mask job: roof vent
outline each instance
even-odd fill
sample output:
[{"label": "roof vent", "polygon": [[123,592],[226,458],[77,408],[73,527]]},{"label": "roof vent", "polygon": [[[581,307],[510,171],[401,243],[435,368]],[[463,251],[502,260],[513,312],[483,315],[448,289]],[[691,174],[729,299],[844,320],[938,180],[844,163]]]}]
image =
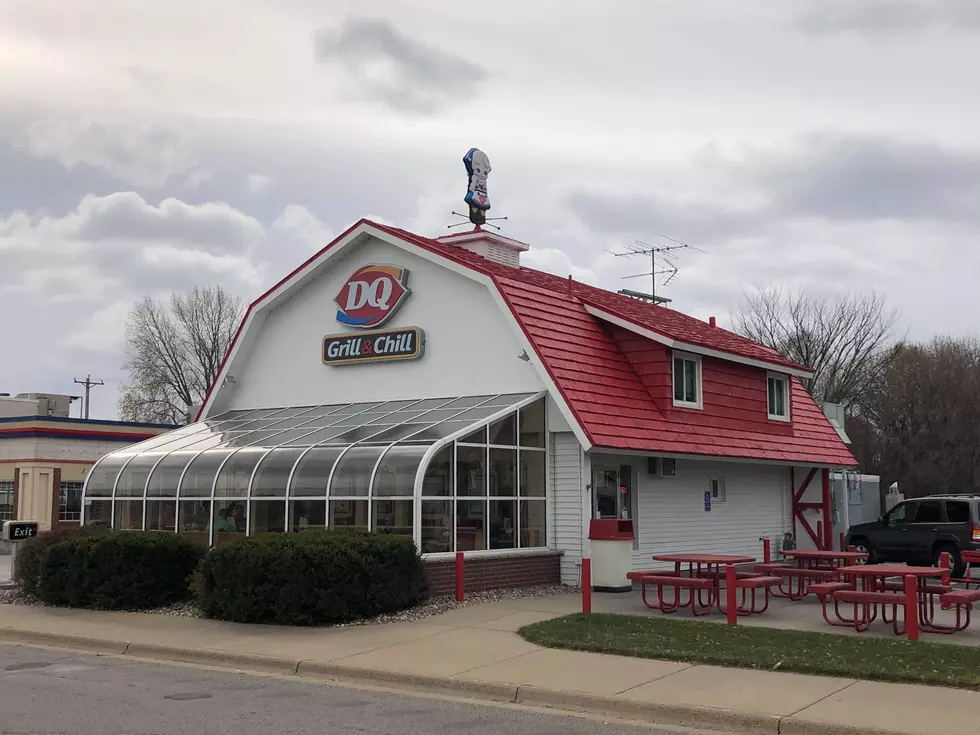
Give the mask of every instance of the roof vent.
[{"label": "roof vent", "polygon": [[494,233],[481,229],[469,232],[438,237],[438,241],[459,247],[479,255],[491,261],[515,268],[520,268],[520,253],[528,250],[529,246],[525,243]]}]

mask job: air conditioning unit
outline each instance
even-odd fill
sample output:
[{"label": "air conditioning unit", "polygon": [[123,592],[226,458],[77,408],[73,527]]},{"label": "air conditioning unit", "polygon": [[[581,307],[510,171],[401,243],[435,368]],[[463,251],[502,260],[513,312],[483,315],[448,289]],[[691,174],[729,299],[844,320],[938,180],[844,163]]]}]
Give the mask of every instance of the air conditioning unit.
[{"label": "air conditioning unit", "polygon": [[672,458],[648,457],[648,474],[652,476],[663,477],[674,477],[676,474],[676,460]]}]

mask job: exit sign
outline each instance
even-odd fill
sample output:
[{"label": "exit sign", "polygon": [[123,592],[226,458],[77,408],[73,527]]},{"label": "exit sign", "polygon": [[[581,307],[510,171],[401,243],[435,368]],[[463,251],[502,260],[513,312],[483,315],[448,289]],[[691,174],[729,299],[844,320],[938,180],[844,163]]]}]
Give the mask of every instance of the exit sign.
[{"label": "exit sign", "polygon": [[39,524],[35,521],[5,521],[2,526],[2,540],[12,542],[24,541],[38,536]]}]

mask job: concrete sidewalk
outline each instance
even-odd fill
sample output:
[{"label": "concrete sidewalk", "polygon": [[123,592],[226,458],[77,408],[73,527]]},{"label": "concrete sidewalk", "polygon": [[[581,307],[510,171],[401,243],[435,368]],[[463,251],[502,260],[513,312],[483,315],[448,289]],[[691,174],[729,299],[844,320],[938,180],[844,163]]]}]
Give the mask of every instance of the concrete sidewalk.
[{"label": "concrete sidewalk", "polygon": [[[192,662],[209,665],[442,692],[488,700],[512,702],[641,719],[682,726],[766,733],[866,733],[941,734],[980,733],[980,692],[735,669],[546,649],[530,644],[514,633],[522,626],[578,610],[579,598],[574,595],[508,601],[462,608],[414,622],[341,628],[303,629],[245,625],[171,616],[0,605],[0,642],[30,643],[81,649],[107,654]],[[600,595],[595,608],[604,606]]]}]

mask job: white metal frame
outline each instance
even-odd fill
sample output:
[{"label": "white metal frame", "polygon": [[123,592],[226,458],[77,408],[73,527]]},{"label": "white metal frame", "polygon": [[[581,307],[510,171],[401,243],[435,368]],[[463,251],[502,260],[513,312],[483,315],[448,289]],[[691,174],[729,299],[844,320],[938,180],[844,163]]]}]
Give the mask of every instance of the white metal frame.
[{"label": "white metal frame", "polygon": [[[671,370],[672,376],[671,395],[674,406],[699,410],[703,409],[703,384],[701,355],[678,350],[673,350],[671,354]],[[676,372],[676,361],[679,359],[685,362],[692,362],[695,366],[695,382],[696,400],[692,402],[685,399],[676,399],[678,376]],[[682,393],[684,387],[683,383],[684,377],[682,374]]]},{"label": "white metal frame", "polygon": [[[766,403],[768,419],[776,421],[787,422],[791,422],[791,395],[790,376],[784,373],[780,373],[772,371],[767,371],[766,376]],[[769,389],[771,380],[776,381],[782,386],[783,400],[786,411],[784,415],[774,414],[769,411],[770,401],[770,396]]]}]

